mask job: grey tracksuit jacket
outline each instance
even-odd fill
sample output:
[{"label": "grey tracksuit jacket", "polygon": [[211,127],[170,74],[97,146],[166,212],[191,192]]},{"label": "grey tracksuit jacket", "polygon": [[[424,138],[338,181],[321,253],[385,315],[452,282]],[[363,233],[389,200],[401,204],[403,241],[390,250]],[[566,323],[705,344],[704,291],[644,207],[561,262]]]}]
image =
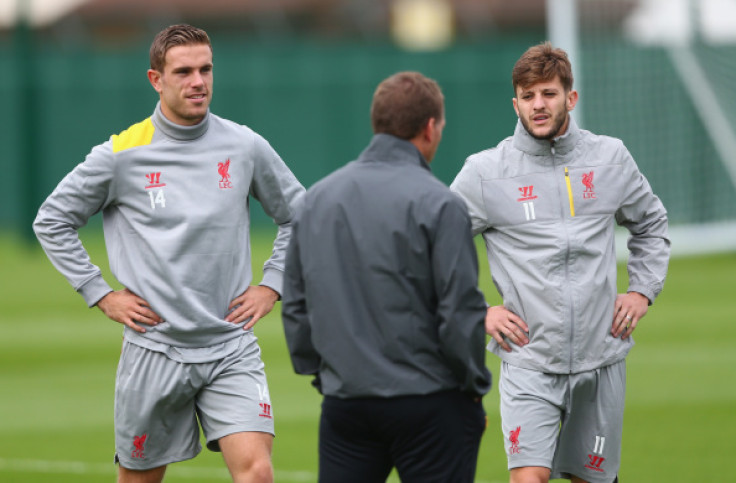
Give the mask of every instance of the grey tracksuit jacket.
[{"label": "grey tracksuit jacket", "polygon": [[490,374],[485,366],[484,298],[477,288],[478,266],[467,211],[461,200],[431,174],[428,165],[414,145],[390,135],[377,134],[359,158],[314,185],[306,194],[304,204],[294,223],[291,241],[288,249],[282,303],[282,319],[295,372],[317,375],[322,394],[339,398],[388,397],[429,394],[445,390],[460,390],[482,396],[490,389]]},{"label": "grey tracksuit jacket", "polygon": [[530,343],[521,348],[512,344],[512,353],[507,353],[492,339],[488,348],[509,364],[549,373],[575,373],[605,366],[623,359],[633,345],[633,339],[615,339],[610,335],[617,292],[614,229],[616,222],[629,230],[628,290],[642,293],[652,302],[662,289],[669,261],[669,246],[666,211],[620,140],[581,130],[571,118],[568,132],[551,142],[534,139],[518,122],[513,136],[502,141],[497,147],[470,156],[450,188],[464,199],[469,209],[474,234],[483,233],[493,279],[507,309],[520,316],[529,326]]},{"label": "grey tracksuit jacket", "polygon": [[169,346],[185,348],[214,348],[205,356],[210,359],[223,355],[225,342],[232,342],[243,333],[242,328],[224,321],[230,302],[251,284],[249,194],[259,200],[266,212],[280,226],[272,256],[265,264],[262,284],[281,292],[285,251],[290,233],[290,223],[305,190],[269,144],[250,129],[209,113],[201,123],[189,127],[177,125],[166,120],[158,104],[153,115],[93,149],[83,162],[68,174],[40,207],[34,226],[38,239],[52,262],[91,307],[112,290],[81,244],[77,232],[95,212],[102,211],[105,239],[111,271],[120,283],[149,302],[151,308],[166,321],[140,334],[126,327],[125,338],[137,344],[156,350]]}]

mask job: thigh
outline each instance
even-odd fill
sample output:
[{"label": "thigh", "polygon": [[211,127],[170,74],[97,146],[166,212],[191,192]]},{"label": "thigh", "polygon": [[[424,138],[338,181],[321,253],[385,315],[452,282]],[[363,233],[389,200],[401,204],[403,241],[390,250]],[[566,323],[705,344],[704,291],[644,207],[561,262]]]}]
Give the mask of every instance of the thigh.
[{"label": "thigh", "polygon": [[210,450],[219,451],[219,439],[230,434],[245,432],[261,432],[274,435],[273,414],[266,375],[255,336],[247,333],[242,339],[237,350],[211,367],[209,374],[203,375],[207,380],[198,395],[196,402],[198,415]]},{"label": "thigh", "polygon": [[151,351],[125,341],[118,368],[115,391],[115,434],[116,460],[125,468],[136,470],[145,470],[192,458],[200,451],[199,433],[194,404],[194,389],[189,385],[186,365],[173,361],[161,353]]},{"label": "thigh", "polygon": [[480,443],[486,424],[485,412],[480,399],[457,391],[448,391],[423,396],[399,398],[392,403],[391,411],[394,421],[389,430],[393,432],[391,436],[391,455],[402,482],[412,483],[443,482],[472,483],[474,480]]},{"label": "thigh", "polygon": [[509,469],[524,467],[539,467],[552,468],[566,396],[567,376],[543,373],[513,366],[502,362],[499,384],[501,420]]},{"label": "thigh", "polygon": [[393,466],[388,450],[388,441],[381,429],[375,424],[377,408],[373,400],[343,400],[331,397],[324,397],[322,405],[319,430],[319,483],[384,483]]},{"label": "thigh", "polygon": [[610,482],[616,477],[620,464],[621,442],[623,423],[626,371],[624,360],[612,365],[578,375],[571,376],[571,398],[569,412],[562,425],[560,432],[560,442],[554,466],[553,477],[560,475],[567,477],[573,475],[590,482]]}]

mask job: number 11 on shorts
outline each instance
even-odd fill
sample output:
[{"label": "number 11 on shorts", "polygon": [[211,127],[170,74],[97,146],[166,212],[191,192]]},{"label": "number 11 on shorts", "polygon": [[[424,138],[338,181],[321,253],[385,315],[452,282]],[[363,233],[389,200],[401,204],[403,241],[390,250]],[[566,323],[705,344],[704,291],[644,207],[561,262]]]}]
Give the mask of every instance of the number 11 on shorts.
[{"label": "number 11 on shorts", "polygon": [[603,451],[605,443],[605,437],[600,436],[596,436],[596,440],[595,445],[593,452],[595,454],[599,454],[599,455],[603,453]]}]

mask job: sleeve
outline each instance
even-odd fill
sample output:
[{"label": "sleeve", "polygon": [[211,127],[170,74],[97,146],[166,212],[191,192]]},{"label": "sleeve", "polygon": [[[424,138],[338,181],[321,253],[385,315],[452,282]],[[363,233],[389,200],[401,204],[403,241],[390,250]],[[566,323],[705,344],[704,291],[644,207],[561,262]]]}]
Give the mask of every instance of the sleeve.
[{"label": "sleeve", "polygon": [[90,261],[88,253],[82,244],[77,231],[86,224],[91,216],[100,211],[110,200],[110,187],[113,174],[112,153],[110,143],[105,143],[93,149],[86,159],[64,178],[41,206],[33,224],[33,228],[40,243],[48,257],[54,266],[84,298],[88,306],[93,306],[112,289],[102,277],[100,269]]},{"label": "sleeve", "polygon": [[439,211],[435,233],[433,238],[431,259],[435,288],[438,300],[439,338],[441,349],[448,360],[451,368],[461,382],[461,390],[481,396],[490,390],[491,376],[485,365],[485,321],[486,307],[483,295],[478,288],[478,268],[476,248],[472,240],[470,221],[462,202],[452,197]]},{"label": "sleeve", "polygon": [[294,369],[296,373],[307,375],[311,374],[318,375],[321,359],[311,340],[311,328],[306,298],[302,267],[297,221],[294,225],[286,255],[282,300],[282,322],[284,327],[285,337]]},{"label": "sleeve", "polygon": [[475,162],[473,156],[467,159],[462,168],[452,183],[450,189],[464,201],[470,216],[473,236],[483,232],[489,228],[486,218],[486,212],[482,190],[481,177],[474,166]]},{"label": "sleeve", "polygon": [[271,257],[265,262],[263,270],[264,274],[260,285],[268,286],[281,294],[282,288],[286,248],[291,234],[291,222],[301,203],[305,190],[284,162],[266,140],[255,133],[255,163],[253,183],[251,187],[251,193],[261,204],[266,214],[273,219],[278,226],[278,231],[274,243]]},{"label": "sleeve", "polygon": [[670,253],[670,241],[668,235],[668,222],[667,213],[661,201],[653,192],[648,182],[639,170],[635,162],[626,148],[621,145],[623,160],[623,168],[624,178],[628,180],[622,204],[616,213],[616,222],[631,232],[627,243],[629,252],[628,265],[629,284],[628,291],[638,292],[646,296],[652,303],[663,287],[667,272]]}]

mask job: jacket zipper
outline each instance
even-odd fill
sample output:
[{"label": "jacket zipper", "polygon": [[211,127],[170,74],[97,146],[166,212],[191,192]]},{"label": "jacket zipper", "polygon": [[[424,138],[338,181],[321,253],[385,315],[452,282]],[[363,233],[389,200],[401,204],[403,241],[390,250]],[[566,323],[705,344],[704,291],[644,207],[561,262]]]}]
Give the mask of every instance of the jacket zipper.
[{"label": "jacket zipper", "polygon": [[[569,314],[570,319],[569,336],[569,348],[568,371],[572,372],[574,357],[574,327],[575,323],[574,318],[574,314],[573,299],[570,290],[571,290],[569,281],[570,277],[569,269],[570,251],[570,240],[568,235],[565,258],[565,279],[568,292],[570,313]],[[571,217],[575,216],[572,192],[568,168],[564,166],[566,188],[567,188],[570,210]],[[551,150],[551,153],[553,157],[553,166],[556,155],[556,151],[553,143]],[[563,224],[567,225],[564,219],[562,219]]]},{"label": "jacket zipper", "polygon": [[568,194],[569,203],[570,207],[570,211],[571,217],[575,217],[575,212],[573,196],[568,168],[565,166],[565,178]]}]

